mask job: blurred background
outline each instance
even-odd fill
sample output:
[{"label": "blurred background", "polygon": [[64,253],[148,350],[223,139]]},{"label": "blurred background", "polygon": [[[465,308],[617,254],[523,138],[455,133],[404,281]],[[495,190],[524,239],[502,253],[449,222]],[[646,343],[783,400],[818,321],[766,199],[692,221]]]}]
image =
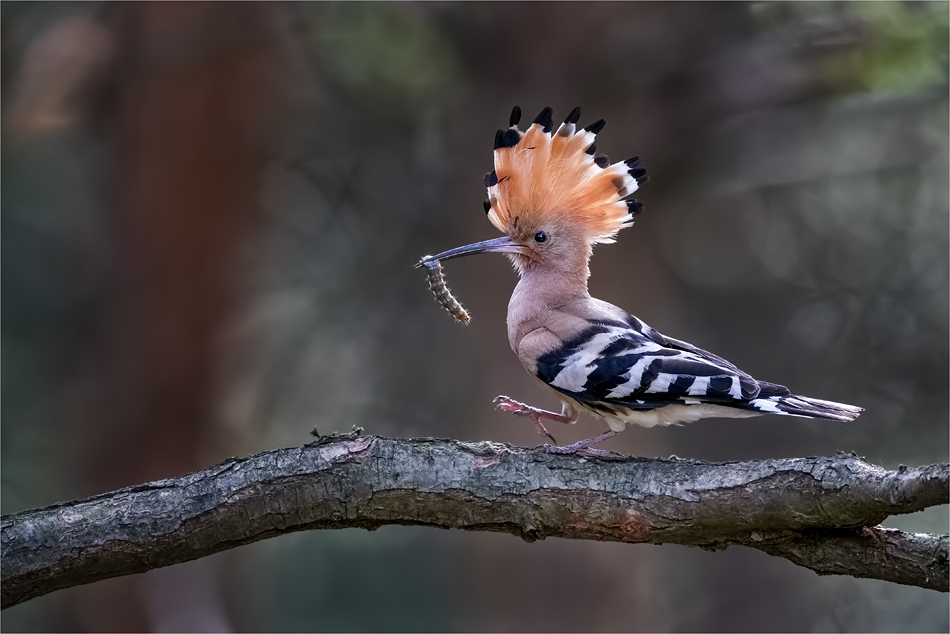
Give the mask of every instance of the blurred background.
[{"label": "blurred background", "polygon": [[[494,135],[519,103],[528,121],[547,104],[563,117],[575,104],[583,108],[581,124],[607,119],[597,147],[616,161],[639,153],[652,178],[637,196],[647,207],[635,226],[593,254],[591,294],[622,306],[661,331],[725,356],[754,375],[810,396],[861,405],[868,409],[853,425],[780,417],[711,421],[670,429],[629,429],[605,447],[635,455],[724,460],[857,453],[889,468],[948,460],[948,3],[939,3],[177,3],[5,3],[0,4],[2,116],[2,513],[6,513],[190,472],[230,457],[309,442],[309,430],[444,437],[538,445],[532,425],[491,408],[498,393],[545,407],[558,406],[522,369],[506,343],[505,310],[517,276],[502,256],[471,257],[445,267],[450,286],[474,317],[462,328],[435,303],[415,262],[420,256],[496,236],[481,208]],[[309,532],[280,537],[192,563],[59,592],[2,612],[3,631],[351,631],[356,630],[947,631],[947,595],[874,581],[822,576],[755,551],[548,540],[530,545],[510,536],[387,526],[377,531]],[[948,533],[947,507],[887,521],[906,530]],[[573,442],[603,429],[584,419],[575,428],[553,430],[559,442]]]}]

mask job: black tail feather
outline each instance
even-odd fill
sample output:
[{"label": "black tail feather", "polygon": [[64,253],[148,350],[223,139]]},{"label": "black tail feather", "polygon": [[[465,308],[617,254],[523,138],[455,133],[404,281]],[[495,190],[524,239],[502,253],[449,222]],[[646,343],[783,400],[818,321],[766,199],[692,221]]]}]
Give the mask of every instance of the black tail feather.
[{"label": "black tail feather", "polygon": [[863,412],[863,408],[850,405],[795,395],[772,396],[757,398],[749,402],[749,408],[766,413],[773,413],[803,417],[836,420],[848,422],[853,421]]}]

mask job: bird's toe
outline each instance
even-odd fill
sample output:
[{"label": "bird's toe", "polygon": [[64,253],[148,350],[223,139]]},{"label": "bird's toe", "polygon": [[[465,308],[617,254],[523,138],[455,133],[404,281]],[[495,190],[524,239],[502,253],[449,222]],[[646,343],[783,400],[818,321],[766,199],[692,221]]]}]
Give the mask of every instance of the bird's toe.
[{"label": "bird's toe", "polygon": [[492,400],[498,410],[514,414],[526,414],[526,409],[524,405],[506,396],[499,396]]}]

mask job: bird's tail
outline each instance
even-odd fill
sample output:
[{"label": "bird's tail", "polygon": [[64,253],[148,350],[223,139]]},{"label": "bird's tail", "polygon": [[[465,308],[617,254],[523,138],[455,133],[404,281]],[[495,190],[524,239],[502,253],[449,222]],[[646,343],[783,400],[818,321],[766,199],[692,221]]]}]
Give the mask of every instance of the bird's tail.
[{"label": "bird's tail", "polygon": [[754,399],[748,403],[757,411],[802,417],[828,419],[849,422],[857,418],[864,409],[859,407],[796,395],[789,395],[785,396],[773,396]]}]

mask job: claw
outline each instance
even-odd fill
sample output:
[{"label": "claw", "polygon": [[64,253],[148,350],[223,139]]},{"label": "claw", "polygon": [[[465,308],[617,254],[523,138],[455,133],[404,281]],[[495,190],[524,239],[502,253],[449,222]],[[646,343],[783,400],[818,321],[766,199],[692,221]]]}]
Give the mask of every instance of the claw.
[{"label": "claw", "polygon": [[615,452],[593,448],[592,446],[610,438],[619,433],[611,429],[596,436],[565,446],[545,446],[545,452],[555,454],[565,455],[576,454],[581,454],[600,457],[615,457],[620,455]]},{"label": "claw", "polygon": [[556,445],[556,441],[540,420],[547,412],[529,406],[502,395],[495,398],[493,401],[497,409],[518,416],[524,416],[530,418],[534,424],[539,435],[546,438]]},{"label": "claw", "polygon": [[557,441],[537,418],[533,417],[532,416],[532,420],[535,424],[536,430],[541,436],[546,438],[556,445]]},{"label": "claw", "polygon": [[497,409],[514,415],[527,416],[532,414],[531,410],[523,404],[504,396],[498,396],[493,401]]}]

